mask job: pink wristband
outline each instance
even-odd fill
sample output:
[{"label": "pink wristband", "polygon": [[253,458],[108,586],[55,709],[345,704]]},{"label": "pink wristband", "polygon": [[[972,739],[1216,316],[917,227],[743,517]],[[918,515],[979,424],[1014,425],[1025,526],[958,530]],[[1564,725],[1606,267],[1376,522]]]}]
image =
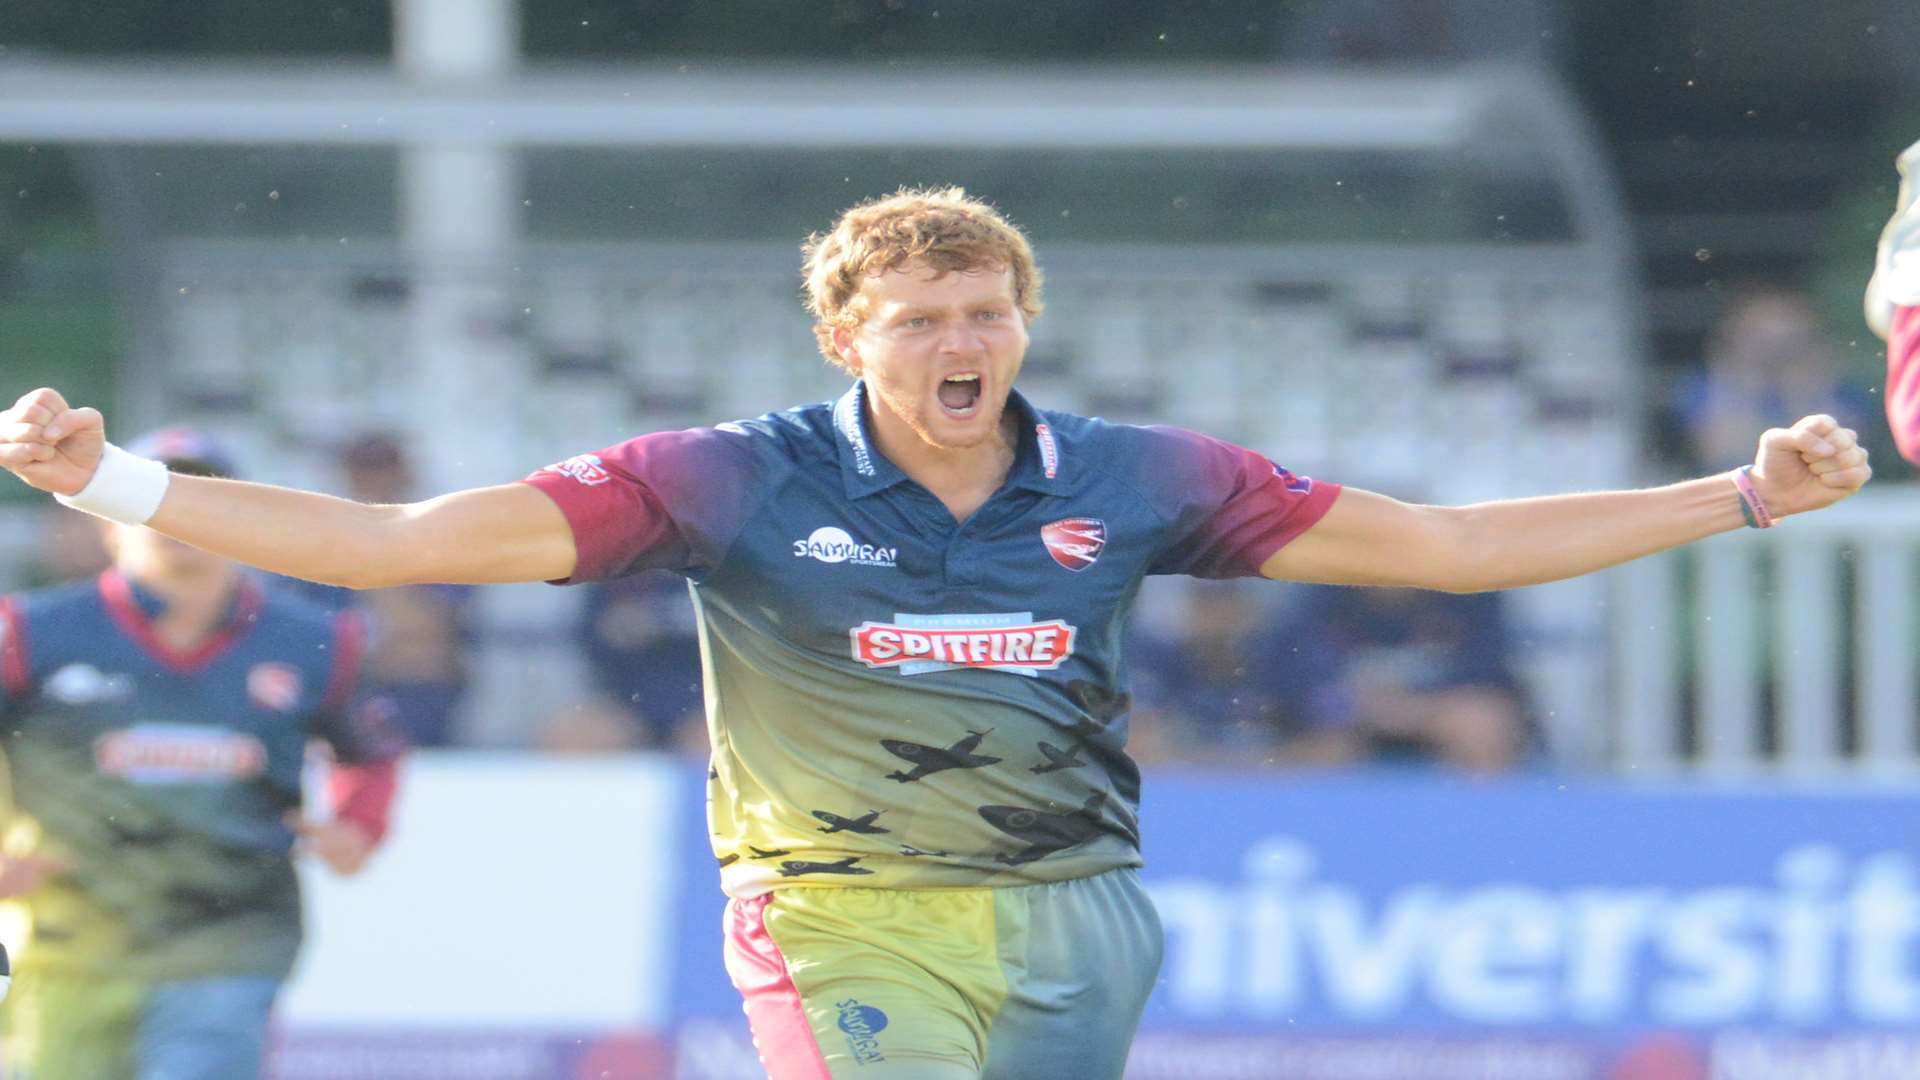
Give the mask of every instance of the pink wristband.
[{"label": "pink wristband", "polygon": [[1772,527],[1776,522],[1755,489],[1750,478],[1751,466],[1744,465],[1731,472],[1730,478],[1738,493],[1742,506],[1742,512],[1749,527],[1762,529]]}]

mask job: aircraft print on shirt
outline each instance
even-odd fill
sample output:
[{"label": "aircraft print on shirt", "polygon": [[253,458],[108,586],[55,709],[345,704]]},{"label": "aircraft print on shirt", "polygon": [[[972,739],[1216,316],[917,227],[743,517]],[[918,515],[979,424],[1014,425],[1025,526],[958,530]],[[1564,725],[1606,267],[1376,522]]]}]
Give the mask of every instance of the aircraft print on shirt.
[{"label": "aircraft print on shirt", "polygon": [[860,857],[851,856],[831,863],[796,859],[783,861],[779,872],[782,877],[791,877],[816,873],[850,875],[866,875],[874,872],[854,865],[860,861]]},{"label": "aircraft print on shirt", "polygon": [[986,735],[992,733],[991,729],[983,732],[969,731],[967,736],[945,748],[891,739],[880,739],[881,744],[889,753],[915,764],[910,772],[895,771],[885,774],[887,778],[903,783],[917,781],[929,775],[946,770],[979,768],[1003,761],[1000,757],[975,754],[975,750]]},{"label": "aircraft print on shirt", "polygon": [[1037,747],[1047,759],[1044,763],[1031,766],[1028,771],[1037,774],[1042,774],[1084,766],[1088,763],[1078,756],[1082,747],[1077,745],[1069,749],[1064,750],[1044,741],[1038,741]]},{"label": "aircraft print on shirt", "polygon": [[1025,807],[991,805],[979,807],[978,812],[990,825],[1029,845],[1018,852],[995,854],[994,860],[1011,865],[1023,865],[1091,840],[1103,832],[1099,814],[1108,796],[1102,791],[1093,791],[1080,809],[1065,814]]},{"label": "aircraft print on shirt", "polygon": [[1067,729],[1067,733],[1080,738],[1093,738],[1102,734],[1117,720],[1128,712],[1132,703],[1131,694],[1124,690],[1109,688],[1085,679],[1073,679],[1067,684],[1068,696],[1089,714]]},{"label": "aircraft print on shirt", "polygon": [[875,809],[857,818],[848,818],[828,811],[818,810],[811,811],[812,816],[827,824],[816,831],[829,834],[848,831],[866,835],[889,833],[890,829],[876,825],[874,822],[883,811]]}]

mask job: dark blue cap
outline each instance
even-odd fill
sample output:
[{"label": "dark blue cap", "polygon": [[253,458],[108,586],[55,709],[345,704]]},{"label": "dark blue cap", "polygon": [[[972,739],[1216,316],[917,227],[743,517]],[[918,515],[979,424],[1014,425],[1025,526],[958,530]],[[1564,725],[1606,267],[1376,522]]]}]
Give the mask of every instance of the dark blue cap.
[{"label": "dark blue cap", "polygon": [[124,449],[136,455],[164,462],[173,471],[234,478],[238,473],[235,457],[223,444],[205,432],[192,428],[175,426],[161,429],[145,434]]}]

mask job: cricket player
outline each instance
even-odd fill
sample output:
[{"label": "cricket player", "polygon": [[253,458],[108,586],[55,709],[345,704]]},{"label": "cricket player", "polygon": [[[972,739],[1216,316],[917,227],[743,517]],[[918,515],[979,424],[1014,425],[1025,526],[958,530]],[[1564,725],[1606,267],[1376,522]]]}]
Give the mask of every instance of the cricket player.
[{"label": "cricket player", "polygon": [[1819,415],[1760,434],[1752,466],[1657,489],[1568,495],[1449,507],[1415,505],[1291,472],[1257,453],[1187,430],[1114,424],[1042,408],[1015,390],[1043,285],[1026,237],[987,204],[958,189],[908,190],[853,207],[806,245],[804,275],[819,350],[854,380],[839,399],[706,428],[644,435],[552,465],[521,481],[395,506],[365,506],[312,493],[198,477],[174,477],[107,442],[100,415],[47,388],[28,392],[0,419],[0,465],[75,505],[283,573],[361,588],[420,582],[594,581],[661,567],[690,580],[701,625],[712,753],[709,819],[728,904],[724,953],[770,1076],[788,1080],[832,1078],[1118,1078],[1161,959],[1161,928],[1139,881],[1139,773],[1125,751],[1129,697],[1119,645],[1130,602],[1149,573],[1478,591],[1576,576],[1722,532],[1827,507],[1860,489],[1871,469],[1852,432]]},{"label": "cricket player", "polygon": [[[356,620],[331,615],[223,559],[137,525],[103,522],[114,565],[96,579],[0,599],[0,742],[8,762],[12,804],[0,857],[0,895],[25,900],[33,931],[4,1010],[6,1075],[17,1080],[244,1080],[261,1075],[270,1010],[301,944],[301,907],[292,855],[303,847],[342,875],[359,871],[385,832],[401,746],[389,730],[386,704],[357,692],[363,644]],[[232,476],[231,455],[200,433],[170,428],[136,444],[135,451],[183,475]],[[324,740],[333,750],[332,813],[312,821],[301,811],[301,772],[311,740]]]}]

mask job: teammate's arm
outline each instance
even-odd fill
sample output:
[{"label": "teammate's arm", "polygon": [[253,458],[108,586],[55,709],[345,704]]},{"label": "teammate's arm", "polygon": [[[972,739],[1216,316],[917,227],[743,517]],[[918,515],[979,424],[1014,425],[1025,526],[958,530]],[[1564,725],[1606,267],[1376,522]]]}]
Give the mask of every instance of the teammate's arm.
[{"label": "teammate's arm", "polygon": [[1885,407],[1887,419],[1901,455],[1920,465],[1920,141],[1899,155],[1898,164],[1901,180],[1894,212],[1881,235],[1876,252],[1875,267],[1865,295],[1865,313],[1868,324],[1888,344]]},{"label": "teammate's arm", "polygon": [[1920,465],[1920,306],[1909,306],[1896,309],[1891,321],[1891,334],[1888,340],[1887,377],[1885,404],[1887,419],[1899,452],[1908,461]]},{"label": "teammate's arm", "polygon": [[[315,493],[246,482],[176,474],[169,479],[164,499],[145,524],[169,536],[238,561],[289,576],[359,589],[428,582],[474,584],[560,579],[571,575],[576,559],[572,529],[553,500],[529,485],[515,484],[468,490],[412,504],[375,506]],[[34,488],[71,496],[86,486],[100,463],[105,443],[103,420],[96,409],[70,407],[56,391],[41,388],[26,395],[0,417],[0,463]]]},{"label": "teammate's arm", "polygon": [[[1531,585],[1577,576],[1740,527],[1745,523],[1739,494],[1722,474],[1649,490],[1600,492],[1497,501],[1460,507],[1414,505],[1348,487],[1318,522],[1268,559],[1260,571],[1270,578],[1337,584],[1412,586],[1460,593]],[[1825,507],[1860,489],[1872,472],[1854,433],[1824,415],[1765,433],[1750,476],[1757,495],[1775,518]]]}]

